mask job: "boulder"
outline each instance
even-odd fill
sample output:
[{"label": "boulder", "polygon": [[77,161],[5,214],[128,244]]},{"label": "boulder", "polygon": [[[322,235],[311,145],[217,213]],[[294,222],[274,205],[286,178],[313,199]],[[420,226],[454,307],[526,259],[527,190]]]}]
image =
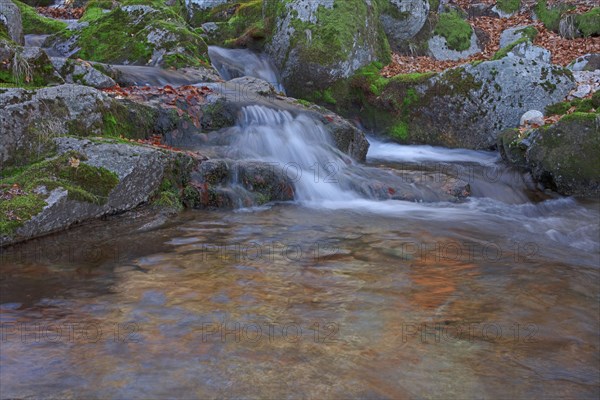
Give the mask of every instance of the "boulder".
[{"label": "boulder", "polygon": [[591,54],[587,54],[583,56],[579,57],[571,63],[571,64],[567,67],[573,71],[589,71],[600,70],[600,54],[596,53]]},{"label": "boulder", "polygon": [[547,188],[564,195],[572,195],[593,198],[597,198],[600,193],[600,133],[600,114],[594,113],[581,113],[577,112],[566,116],[553,125],[529,131],[522,138],[516,131],[503,133],[500,137],[499,147],[504,160],[515,166],[529,170],[534,178]]},{"label": "boulder", "polygon": [[[20,217],[2,225],[0,236],[0,245],[5,245],[65,229],[74,224],[108,215],[130,210],[150,200],[159,190],[163,181],[176,165],[186,165],[190,167],[195,163],[191,156],[180,153],[175,153],[160,149],[137,145],[63,137],[54,139],[57,150],[56,155],[36,165],[27,167],[24,171],[12,178],[20,188],[17,193],[6,192],[0,188],[7,201],[16,200],[12,215]],[[27,197],[29,203],[38,206],[31,209],[23,209],[18,202],[18,197]],[[41,177],[35,175],[32,169],[37,169]]]},{"label": "boulder", "polygon": [[513,57],[522,58],[538,62],[549,64],[551,63],[551,55],[550,51],[538,46],[536,46],[529,42],[525,42],[516,45],[507,53],[508,57]]},{"label": "boulder", "polygon": [[188,206],[198,208],[235,208],[259,205],[273,201],[288,201],[294,199],[294,190],[293,181],[287,176],[282,168],[278,168],[266,162],[242,160],[220,159],[212,159],[202,162],[197,171],[193,172],[191,176],[192,188],[186,198]]},{"label": "boulder", "polygon": [[437,60],[456,60],[465,59],[481,51],[478,41],[477,35],[473,31],[470,41],[470,46],[467,50],[461,51],[450,49],[446,40],[444,37],[437,35],[429,39],[428,46],[431,56]]},{"label": "boulder", "polygon": [[562,101],[575,84],[569,70],[556,66],[541,64],[531,60],[511,58],[496,61],[490,61],[449,70],[433,78],[432,84],[423,95],[422,105],[415,110],[411,118],[408,141],[478,149],[488,149],[495,146],[497,135],[505,129],[518,126],[521,116],[526,112],[533,109],[544,109],[547,105]]},{"label": "boulder", "polygon": [[406,74],[387,79],[379,77],[373,78],[373,72],[358,74],[344,86],[333,87],[331,93],[336,102],[335,109],[342,113],[350,113],[361,116],[361,122],[367,129],[387,134],[403,144],[424,144],[475,149],[494,149],[497,137],[505,129],[518,127],[522,115],[530,110],[544,110],[546,106],[562,101],[576,85],[571,71],[565,68],[516,57],[506,57],[500,60],[477,62],[453,68],[437,74]]},{"label": "boulder", "polygon": [[544,115],[542,112],[535,110],[531,110],[524,113],[521,117],[520,122],[520,126],[534,126],[532,125],[543,126],[545,123],[544,119]]},{"label": "boulder", "polygon": [[83,17],[84,21],[69,27],[70,33],[60,32],[49,38],[48,42],[56,52],[64,56],[75,56],[85,60],[117,64],[130,64],[180,68],[188,66],[199,66],[207,62],[207,47],[201,36],[189,27],[183,17],[177,13],[179,7],[155,4],[150,5],[119,5],[110,10],[102,10],[105,12],[97,12],[102,2],[89,6]]},{"label": "boulder", "polygon": [[87,86],[66,84],[58,86],[31,90],[18,88],[0,89],[0,163],[4,165],[24,165],[41,158],[54,147],[53,138],[69,134],[79,136],[111,134],[120,134],[133,137],[143,137],[152,133],[156,113],[155,109],[125,100],[121,101],[111,98],[103,92]]},{"label": "boulder", "polygon": [[400,47],[407,41],[415,36],[424,26],[429,14],[430,8],[429,0],[386,0],[381,2],[382,6],[380,19],[390,44],[392,48],[396,49]]},{"label": "boulder", "polygon": [[504,48],[518,40],[525,37],[528,37],[525,30],[533,25],[520,25],[522,26],[517,26],[509,28],[503,31],[500,37],[500,42],[499,44],[500,48]]},{"label": "boulder", "polygon": [[55,69],[60,73],[66,83],[74,83],[101,89],[112,87],[116,85],[115,81],[88,62],[63,58],[52,57],[50,60]]},{"label": "boulder", "polygon": [[39,47],[23,47],[16,45],[12,42],[0,39],[0,83],[5,83],[22,86],[42,86],[65,83],[63,79],[54,69],[46,53]]},{"label": "boulder", "polygon": [[359,68],[377,60],[389,60],[389,46],[380,24],[378,5],[376,1],[354,0],[292,0],[288,2],[281,2],[277,0],[268,0],[265,4],[267,19],[273,21],[273,32],[266,46],[267,53],[271,56],[281,73],[284,86],[290,94],[296,96],[309,95],[316,91],[324,89],[336,81],[348,77]]},{"label": "boulder", "polygon": [[15,4],[8,0],[0,0],[0,40],[3,36],[3,32],[5,32],[7,38],[18,44],[24,44],[24,39],[23,28],[21,14],[20,10]]}]

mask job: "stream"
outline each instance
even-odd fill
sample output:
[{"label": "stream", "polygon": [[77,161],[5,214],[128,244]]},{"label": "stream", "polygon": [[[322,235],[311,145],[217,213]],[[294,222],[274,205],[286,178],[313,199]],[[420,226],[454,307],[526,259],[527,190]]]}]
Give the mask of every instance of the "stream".
[{"label": "stream", "polygon": [[[225,133],[233,140],[212,149],[218,156],[296,165],[295,201],[227,211],[186,211],[161,224],[153,223],[155,216],[135,213],[92,223],[2,250],[0,261],[0,398],[54,397],[99,398],[358,398],[381,399],[428,398],[597,398],[599,394],[600,335],[599,330],[600,201],[584,201],[543,192],[525,175],[505,167],[496,153],[425,146],[403,146],[371,137],[367,163],[358,164],[334,148],[325,127],[310,118],[256,104],[243,107],[237,125]],[[429,177],[432,171],[442,171],[470,183],[472,197],[460,202],[444,201],[428,190],[425,178],[418,185],[402,179],[407,170]],[[222,68],[277,78],[277,74],[261,56],[210,48],[214,64],[225,80],[237,76],[224,73]],[[371,183],[390,180],[415,196],[415,201],[380,200]]]}]

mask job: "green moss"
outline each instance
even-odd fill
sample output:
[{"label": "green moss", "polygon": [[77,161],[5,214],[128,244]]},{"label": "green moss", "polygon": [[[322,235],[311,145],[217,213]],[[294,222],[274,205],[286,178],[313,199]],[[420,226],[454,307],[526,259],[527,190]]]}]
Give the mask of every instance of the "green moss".
[{"label": "green moss", "polygon": [[596,36],[600,35],[600,7],[596,7],[591,10],[585,13],[576,16],[576,26],[581,32],[584,36]]},{"label": "green moss", "polygon": [[567,111],[573,108],[575,113],[593,113],[597,107],[594,104],[594,98],[590,99],[578,99],[571,101],[560,102],[547,106],[545,110],[546,115],[563,115],[567,113]]},{"label": "green moss", "polygon": [[518,11],[522,2],[519,0],[497,0],[496,4],[497,8],[506,13],[512,14]]},{"label": "green moss", "polygon": [[162,181],[153,198],[152,203],[156,206],[162,207],[174,210],[180,210],[187,204],[192,207],[195,205],[193,197],[195,189],[190,184],[189,180],[190,174],[195,165],[195,161],[189,156],[182,154],[174,154],[174,158],[167,168]]},{"label": "green moss", "polygon": [[573,7],[564,3],[559,3],[553,7],[549,7],[546,0],[541,0],[536,3],[534,10],[537,16],[547,28],[553,31],[558,32],[560,20],[563,13]]},{"label": "green moss", "polygon": [[[369,43],[355,43],[356,37],[366,38],[372,36],[373,27],[366,27],[364,22],[371,13],[378,14],[378,3],[373,2],[371,8],[363,1],[349,0],[345,1],[335,1],[331,9],[319,6],[316,12],[317,25],[295,19],[292,20],[292,26],[300,33],[293,36],[290,48],[298,49],[300,59],[323,65],[335,64],[348,58],[351,51],[357,46],[365,46]],[[377,26],[377,43],[372,43],[377,49],[377,56],[380,61],[386,63],[390,61],[390,54],[389,44],[381,26]],[[308,29],[311,33],[310,39],[305,33]]]},{"label": "green moss", "polygon": [[0,24],[0,40],[12,41],[11,40],[7,27],[3,24]]},{"label": "green moss", "polygon": [[430,12],[437,12],[437,11],[439,7],[439,0],[429,0],[430,10]]},{"label": "green moss", "polygon": [[99,204],[104,204],[108,199],[109,194],[119,182],[117,175],[103,168],[96,167],[85,164],[85,157],[76,152],[69,152],[60,156],[11,170],[0,179],[0,193],[16,185],[24,192],[0,203],[0,234],[11,236],[15,230],[41,211],[46,204],[45,200],[46,194],[36,193],[36,189],[44,186],[49,191],[61,187],[67,191],[69,199]]},{"label": "green moss", "polygon": [[591,101],[592,101],[592,105],[599,110],[600,110],[600,91],[596,91],[593,95]]},{"label": "green moss", "polygon": [[[77,44],[80,49],[77,55],[81,58],[93,61],[112,63],[118,63],[147,64],[157,46],[148,40],[148,35],[152,32],[160,32],[167,37],[173,37],[174,40],[161,42],[161,49],[168,51],[160,64],[166,67],[198,66],[204,64],[207,51],[206,44],[198,33],[193,32],[179,13],[179,8],[175,6],[165,6],[164,2],[157,1],[149,2],[125,1],[122,5],[132,5],[139,4],[150,5],[155,9],[149,12],[135,11],[128,12],[120,6],[106,12],[106,4],[99,2],[92,3],[87,7],[82,19],[90,24],[80,30]],[[170,55],[169,50],[182,47],[184,50]]]},{"label": "green moss", "polygon": [[42,16],[32,7],[31,7],[19,1],[15,0],[13,1],[21,11],[24,34],[51,34],[64,31],[67,26],[64,22]]},{"label": "green moss", "polygon": [[392,137],[403,141],[407,139],[409,135],[408,131],[408,127],[407,123],[403,122],[400,122],[391,128],[389,133]]},{"label": "green moss", "polygon": [[506,57],[508,53],[512,51],[514,47],[518,46],[520,44],[529,42],[533,43],[538,34],[538,30],[531,26],[517,31],[514,33],[521,33],[522,35],[521,37],[503,48],[497,51],[492,58],[492,60],[498,60]]},{"label": "green moss", "polygon": [[441,14],[438,22],[435,28],[434,33],[437,35],[443,36],[446,40],[450,49],[461,51],[467,50],[470,46],[471,37],[473,32],[469,23],[462,18],[462,17],[457,11],[453,10],[453,11]]}]

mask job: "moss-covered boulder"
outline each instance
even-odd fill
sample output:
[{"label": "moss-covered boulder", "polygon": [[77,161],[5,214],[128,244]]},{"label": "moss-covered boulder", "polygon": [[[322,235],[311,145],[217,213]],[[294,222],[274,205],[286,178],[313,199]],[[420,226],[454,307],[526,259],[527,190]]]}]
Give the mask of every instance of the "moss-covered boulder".
[{"label": "moss-covered boulder", "polygon": [[68,26],[65,22],[43,16],[38,13],[35,8],[17,0],[11,0],[20,10],[22,18],[23,30],[23,34],[51,34],[62,31]]},{"label": "moss-covered boulder", "polygon": [[70,56],[76,56],[86,60],[118,64],[152,65],[166,67],[177,67],[208,65],[207,46],[201,36],[190,27],[179,13],[181,9],[177,6],[168,6],[163,2],[155,1],[151,3],[132,0],[126,0],[112,8],[113,2],[90,2],[79,24],[74,28],[63,30],[49,39],[49,43],[58,51]]},{"label": "moss-covered boulder", "polygon": [[270,54],[281,73],[284,85],[289,93],[296,96],[306,95],[325,88],[338,80],[350,77],[357,69],[377,60],[389,60],[389,45],[379,19],[379,3],[375,1],[353,0],[293,0],[287,1],[265,0],[266,18],[272,26],[272,33],[265,50]]},{"label": "moss-covered boulder", "polygon": [[402,49],[407,41],[413,38],[424,26],[428,18],[431,3],[427,0],[377,0],[381,10],[380,19],[390,44],[393,49]]},{"label": "moss-covered boulder", "polygon": [[56,72],[47,55],[44,51],[36,47],[23,47],[11,41],[0,38],[0,87],[10,87],[14,86],[27,87],[38,87],[64,83],[62,77]]},{"label": "moss-covered boulder", "polygon": [[555,124],[522,133],[515,131],[503,133],[500,138],[500,148],[503,159],[512,165],[529,171],[536,180],[546,187],[564,195],[573,195],[593,198],[597,198],[600,194],[600,114],[589,112],[576,112],[564,117]]},{"label": "moss-covered boulder", "polygon": [[388,79],[380,76],[377,66],[364,67],[352,78],[342,84],[337,84],[323,92],[322,102],[344,115],[356,114],[361,116],[362,123],[368,128],[388,135],[402,143],[426,144],[477,149],[489,149],[495,147],[498,134],[508,128],[517,128],[521,115],[532,109],[543,110],[545,106],[562,100],[576,86],[571,72],[564,68],[517,57],[507,57],[500,60],[475,63],[451,69],[439,74],[411,74],[401,75]]},{"label": "moss-covered boulder", "polygon": [[26,165],[43,158],[53,147],[53,138],[66,135],[85,136],[102,136],[143,138],[154,134],[158,111],[154,108],[126,100],[117,100],[91,87],[69,84],[32,90],[17,88],[0,89],[0,164],[5,166]]},{"label": "moss-covered boulder", "polygon": [[11,40],[18,44],[23,44],[24,40],[22,20],[21,13],[18,7],[12,2],[8,0],[0,0],[0,40],[2,38]]},{"label": "moss-covered boulder", "polygon": [[100,71],[101,68],[95,67],[90,63],[85,61],[53,57],[50,60],[52,64],[59,74],[62,76],[66,83],[74,83],[101,89],[113,87],[117,84],[112,78]]},{"label": "moss-covered boulder", "polygon": [[215,1],[194,1],[186,3],[189,11],[189,23],[193,26],[201,29],[204,37],[208,43],[224,47],[262,48],[268,35],[266,28],[266,23],[262,0],[217,0]]},{"label": "moss-covered boulder", "polygon": [[547,128],[539,129],[533,133],[532,143],[527,152],[527,160],[533,176],[547,187],[565,195],[577,195],[589,197],[597,197],[600,193],[600,114],[592,113],[575,113],[565,117],[557,123]]},{"label": "moss-covered boulder", "polygon": [[56,153],[41,161],[21,167],[3,170],[0,179],[0,246],[17,242],[67,228],[74,224],[106,215],[126,211],[151,200],[162,194],[164,182],[180,181],[187,182],[190,173],[196,163],[195,159],[187,154],[144,146],[99,139],[55,138]]},{"label": "moss-covered boulder", "polygon": [[261,205],[273,201],[288,201],[294,199],[294,189],[293,180],[285,174],[281,168],[275,168],[269,162],[223,159],[213,159],[202,162],[198,169],[191,174],[191,184],[184,193],[187,206],[195,208],[232,208],[247,207],[255,205]]}]

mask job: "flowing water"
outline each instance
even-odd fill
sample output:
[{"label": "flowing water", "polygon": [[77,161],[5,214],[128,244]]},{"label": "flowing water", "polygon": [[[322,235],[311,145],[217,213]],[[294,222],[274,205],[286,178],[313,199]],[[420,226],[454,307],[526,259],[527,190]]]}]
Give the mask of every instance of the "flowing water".
[{"label": "flowing water", "polygon": [[280,92],[286,93],[280,81],[280,78],[271,60],[264,55],[255,53],[249,50],[243,49],[226,49],[215,46],[209,46],[208,51],[213,66],[219,73],[223,79],[228,80],[245,76],[249,76],[259,78],[271,84]]},{"label": "flowing water", "polygon": [[[97,222],[3,250],[0,267],[1,347],[1,398],[54,397],[106,398],[461,398],[597,398],[599,394],[599,323],[600,203],[542,193],[526,176],[505,168],[494,153],[383,143],[372,137],[366,165],[359,165],[335,150],[325,128],[308,117],[256,105],[241,109],[239,125],[221,134],[232,139],[218,150],[229,156],[298,166],[294,202],[230,211],[187,211],[161,225],[151,215],[137,214]],[[356,181],[395,179],[408,170],[427,176],[435,169],[469,182],[473,196],[464,202],[435,201],[434,196],[421,201],[379,200]],[[322,179],[311,167],[330,164],[338,180]],[[421,196],[424,189],[408,182],[406,187]]]}]

